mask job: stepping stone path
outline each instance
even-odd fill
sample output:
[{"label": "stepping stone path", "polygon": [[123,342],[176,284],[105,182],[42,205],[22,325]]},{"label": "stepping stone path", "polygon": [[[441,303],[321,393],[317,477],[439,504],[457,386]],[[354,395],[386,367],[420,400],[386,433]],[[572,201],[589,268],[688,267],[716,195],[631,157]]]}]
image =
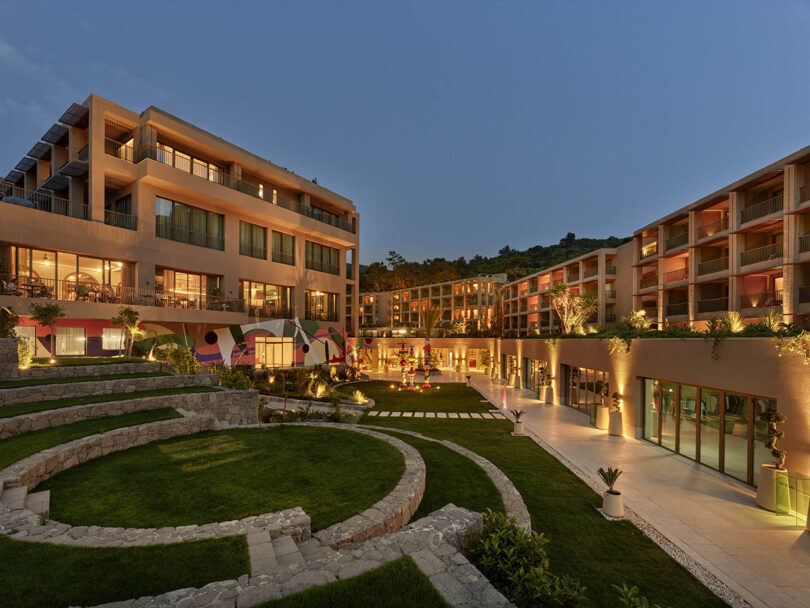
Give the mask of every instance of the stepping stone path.
[{"label": "stepping stone path", "polygon": [[481,419],[488,420],[504,418],[503,414],[496,410],[484,413],[448,412],[406,412],[394,411],[396,412],[374,410],[368,412],[368,416],[386,417],[419,418],[450,419]]}]

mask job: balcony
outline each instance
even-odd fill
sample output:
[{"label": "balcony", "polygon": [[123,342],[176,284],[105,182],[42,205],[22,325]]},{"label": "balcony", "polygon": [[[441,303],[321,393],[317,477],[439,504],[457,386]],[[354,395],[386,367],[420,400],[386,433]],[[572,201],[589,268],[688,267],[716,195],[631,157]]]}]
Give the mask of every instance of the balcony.
[{"label": "balcony", "polygon": [[640,289],[644,289],[658,286],[658,276],[645,276],[640,279],[639,285]]},{"label": "balcony", "polygon": [[134,161],[134,149],[132,144],[119,142],[109,138],[105,138],[105,153],[128,162],[133,163]]},{"label": "balcony", "polygon": [[306,319],[309,320],[329,322],[336,322],[339,320],[337,312],[325,312],[307,311],[306,315]]},{"label": "balcony", "polygon": [[748,207],[740,211],[740,222],[743,224],[765,216],[782,210],[784,205],[783,200],[783,195],[779,195]]},{"label": "balcony", "polygon": [[673,316],[688,315],[688,309],[689,307],[688,302],[681,302],[683,303],[670,304],[666,306],[666,312],[667,316]]},{"label": "balcony", "polygon": [[615,323],[617,320],[617,315],[614,313],[606,313],[605,316],[605,323]]},{"label": "balcony", "polygon": [[799,237],[799,252],[801,253],[810,252],[810,234]]},{"label": "balcony", "polygon": [[718,220],[698,227],[698,239],[704,238],[727,231],[729,226],[729,222],[728,215]]},{"label": "balcony", "polygon": [[740,262],[741,266],[745,266],[763,262],[780,258],[783,254],[783,243],[780,242],[753,249],[740,253]]},{"label": "balcony", "polygon": [[109,210],[105,210],[105,224],[130,230],[137,231],[137,217]]},{"label": "balcony", "polygon": [[800,204],[810,200],[810,184],[799,187],[798,202]]},{"label": "balcony", "polygon": [[340,219],[333,215],[314,207],[307,206],[302,203],[286,199],[279,196],[272,200],[265,198],[266,193],[264,188],[235,178],[221,170],[207,170],[205,175],[197,169],[200,165],[196,162],[192,162],[189,158],[177,156],[152,145],[147,145],[137,149],[136,159],[138,163],[147,158],[173,167],[207,181],[215,183],[311,218],[354,234],[356,229],[354,224]]},{"label": "balcony", "polygon": [[605,299],[609,300],[617,298],[616,297],[616,290],[614,289],[607,289],[604,291],[604,295]]},{"label": "balcony", "polygon": [[34,191],[3,182],[0,186],[0,201],[11,204],[65,216],[87,220],[91,219],[89,205],[65,199],[40,191]]},{"label": "balcony", "polygon": [[257,306],[249,305],[245,307],[247,312],[250,316],[271,319],[276,318],[291,319],[294,315],[294,311],[290,308],[286,307],[266,306]]},{"label": "balcony", "polygon": [[587,278],[594,276],[598,274],[598,266],[593,266],[595,267],[586,267],[584,270],[584,277]]},{"label": "balcony", "polygon": [[672,237],[666,241],[666,250],[671,250],[684,245],[688,244],[688,232],[683,233]]},{"label": "balcony", "polygon": [[645,259],[653,257],[658,254],[658,249],[657,244],[652,245],[641,250],[640,255],[640,259]]},{"label": "balcony", "polygon": [[578,270],[576,271],[569,271],[567,274],[567,280],[569,283],[579,281],[580,277],[580,274]]},{"label": "balcony", "polygon": [[88,157],[89,148],[86,144],[80,151],[71,153],[69,159],[59,168],[58,173],[62,176],[83,178],[87,176],[89,168]]},{"label": "balcony", "polygon": [[324,262],[308,259],[307,259],[305,264],[307,269],[314,270],[322,272],[339,276],[340,274],[340,269],[339,265],[331,264]]},{"label": "balcony", "polygon": [[728,310],[728,300],[727,296],[722,298],[715,298],[698,301],[697,306],[698,313],[707,313],[724,311]]},{"label": "balcony", "polygon": [[728,270],[729,266],[729,261],[728,257],[723,257],[699,263],[697,267],[697,271],[699,276]]},{"label": "balcony", "polygon": [[688,268],[685,267],[680,269],[675,270],[664,273],[664,284],[684,281],[688,279]]},{"label": "balcony", "polygon": [[754,308],[782,307],[782,290],[771,291],[752,294],[744,294],[740,296],[740,309]]},{"label": "balcony", "polygon": [[615,275],[616,273],[616,266],[611,264],[607,264],[605,268],[605,273],[611,275]]},{"label": "balcony", "polygon": [[800,286],[798,289],[798,303],[810,303],[810,286]]}]

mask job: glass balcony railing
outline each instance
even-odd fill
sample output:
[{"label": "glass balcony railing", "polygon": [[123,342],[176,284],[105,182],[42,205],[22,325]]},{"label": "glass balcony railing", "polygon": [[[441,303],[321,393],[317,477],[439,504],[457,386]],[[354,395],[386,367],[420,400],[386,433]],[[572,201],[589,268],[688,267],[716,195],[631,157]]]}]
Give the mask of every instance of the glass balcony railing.
[{"label": "glass balcony railing", "polygon": [[644,259],[649,258],[655,256],[658,252],[658,248],[656,243],[651,246],[647,246],[641,250],[640,255],[640,259]]},{"label": "glass balcony railing", "polygon": [[339,265],[330,264],[319,261],[307,259],[305,264],[307,269],[309,269],[336,275],[340,275],[340,269]]}]

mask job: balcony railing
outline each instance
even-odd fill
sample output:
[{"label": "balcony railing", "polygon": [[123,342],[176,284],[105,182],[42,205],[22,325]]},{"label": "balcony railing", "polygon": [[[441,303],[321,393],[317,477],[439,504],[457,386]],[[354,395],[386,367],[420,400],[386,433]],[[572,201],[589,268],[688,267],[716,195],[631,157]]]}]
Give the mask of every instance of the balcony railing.
[{"label": "balcony railing", "polygon": [[131,143],[122,143],[106,137],[105,142],[105,154],[113,156],[131,163],[134,163],[134,149]]},{"label": "balcony railing", "polygon": [[783,243],[780,242],[752,249],[741,253],[740,258],[741,266],[745,266],[779,258],[783,256]]},{"label": "balcony railing", "polygon": [[740,213],[741,223],[745,223],[765,216],[774,213],[783,209],[783,195],[779,195],[748,207],[741,210]]},{"label": "balcony railing", "polygon": [[670,304],[666,306],[666,312],[667,316],[672,316],[687,315],[689,306],[687,301],[682,303]]},{"label": "balcony railing", "polygon": [[137,162],[148,158],[173,167],[200,178],[232,189],[306,216],[316,220],[339,228],[348,232],[355,233],[355,226],[352,222],[344,221],[333,215],[310,206],[278,196],[273,200],[271,193],[258,186],[238,179],[219,169],[213,170],[207,167],[205,176],[199,168],[201,164],[165,151],[153,145],[146,145],[137,150],[136,158]]},{"label": "balcony railing", "polygon": [[7,203],[60,215],[83,219],[90,219],[90,212],[89,205],[65,199],[43,192],[30,190],[3,182],[0,186],[0,201]]},{"label": "balcony railing", "polygon": [[687,232],[683,233],[672,237],[666,241],[666,249],[669,250],[679,247],[688,243],[689,238]]},{"label": "balcony railing", "polygon": [[810,184],[800,186],[799,191],[798,203],[802,203],[810,200]]},{"label": "balcony railing", "polygon": [[729,266],[729,261],[728,257],[723,257],[699,263],[697,268],[699,277],[700,276],[713,273],[728,270]]},{"label": "balcony railing", "polygon": [[288,319],[294,317],[294,311],[290,308],[284,307],[262,306],[247,305],[245,308],[250,316],[265,318],[283,318]]},{"label": "balcony railing", "polygon": [[616,297],[616,293],[617,293],[615,289],[606,289],[604,292],[604,297],[609,300],[611,299],[615,299]]},{"label": "balcony railing", "polygon": [[698,301],[697,306],[699,313],[704,313],[724,311],[728,310],[728,297],[722,298],[715,298]]},{"label": "balcony railing", "polygon": [[307,311],[306,316],[307,320],[323,321],[328,322],[336,322],[339,320],[337,312],[330,312],[332,313],[325,312]]},{"label": "balcony railing", "polygon": [[683,268],[675,270],[664,273],[664,283],[670,283],[688,280],[688,268]]},{"label": "balcony railing", "polygon": [[105,224],[130,230],[137,230],[137,217],[127,214],[125,214],[109,210],[105,210]]},{"label": "balcony railing", "polygon": [[307,259],[305,264],[307,269],[309,269],[336,275],[340,275],[340,269],[339,265],[335,265],[326,263],[319,261]]},{"label": "balcony railing", "polygon": [[658,285],[658,276],[646,276],[641,278],[639,284],[641,289],[653,287]]},{"label": "balcony railing", "polygon": [[810,234],[799,237],[799,252],[801,253],[810,252]]},{"label": "balcony railing", "polygon": [[224,237],[216,235],[194,231],[184,226],[160,223],[156,225],[156,236],[174,241],[192,244],[213,249],[224,250]]},{"label": "balcony railing", "polygon": [[617,315],[614,313],[606,313],[605,316],[605,323],[615,323],[617,320]]},{"label": "balcony railing", "polygon": [[239,251],[240,255],[252,257],[259,259],[267,259],[267,251],[266,247],[263,247],[244,242],[240,242]]},{"label": "balcony railing", "polygon": [[598,273],[598,266],[594,266],[596,267],[586,267],[584,270],[584,277],[586,278],[597,275]]},{"label": "balcony railing", "polygon": [[657,243],[654,245],[641,250],[640,255],[640,259],[645,259],[657,255],[658,251]]},{"label": "balcony railing", "polygon": [[810,286],[800,286],[798,289],[798,303],[810,303]]},{"label": "balcony railing", "polygon": [[569,272],[567,274],[567,278],[568,282],[574,282],[579,280],[580,278],[580,274],[578,270],[577,271]]},{"label": "balcony railing", "polygon": [[783,299],[782,294],[782,290],[771,291],[751,294],[744,294],[740,296],[740,308],[758,308],[782,306]]},{"label": "balcony railing", "polygon": [[606,274],[615,275],[616,273],[616,266],[611,264],[607,264],[609,265],[606,265],[605,270]]},{"label": "balcony railing", "polygon": [[728,216],[726,216],[718,220],[698,227],[698,238],[700,239],[726,231],[729,225]]}]

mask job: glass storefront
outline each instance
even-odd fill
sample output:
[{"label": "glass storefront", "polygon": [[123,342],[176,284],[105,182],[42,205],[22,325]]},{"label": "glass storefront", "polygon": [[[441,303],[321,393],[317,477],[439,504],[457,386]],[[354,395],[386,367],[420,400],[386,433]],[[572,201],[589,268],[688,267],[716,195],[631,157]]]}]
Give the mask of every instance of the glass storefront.
[{"label": "glass storefront", "polygon": [[756,486],[760,465],[771,462],[769,450],[765,446],[767,439],[767,424],[758,421],[759,414],[768,410],[776,411],[776,401],[768,398],[715,389],[678,384],[652,379],[643,379],[644,411],[643,434],[644,438],[746,483]]},{"label": "glass storefront", "polygon": [[607,397],[607,403],[610,403],[610,397],[609,372],[581,367],[562,365],[563,379],[563,388],[565,392],[562,402],[590,414],[591,404],[599,404],[603,392]]}]

